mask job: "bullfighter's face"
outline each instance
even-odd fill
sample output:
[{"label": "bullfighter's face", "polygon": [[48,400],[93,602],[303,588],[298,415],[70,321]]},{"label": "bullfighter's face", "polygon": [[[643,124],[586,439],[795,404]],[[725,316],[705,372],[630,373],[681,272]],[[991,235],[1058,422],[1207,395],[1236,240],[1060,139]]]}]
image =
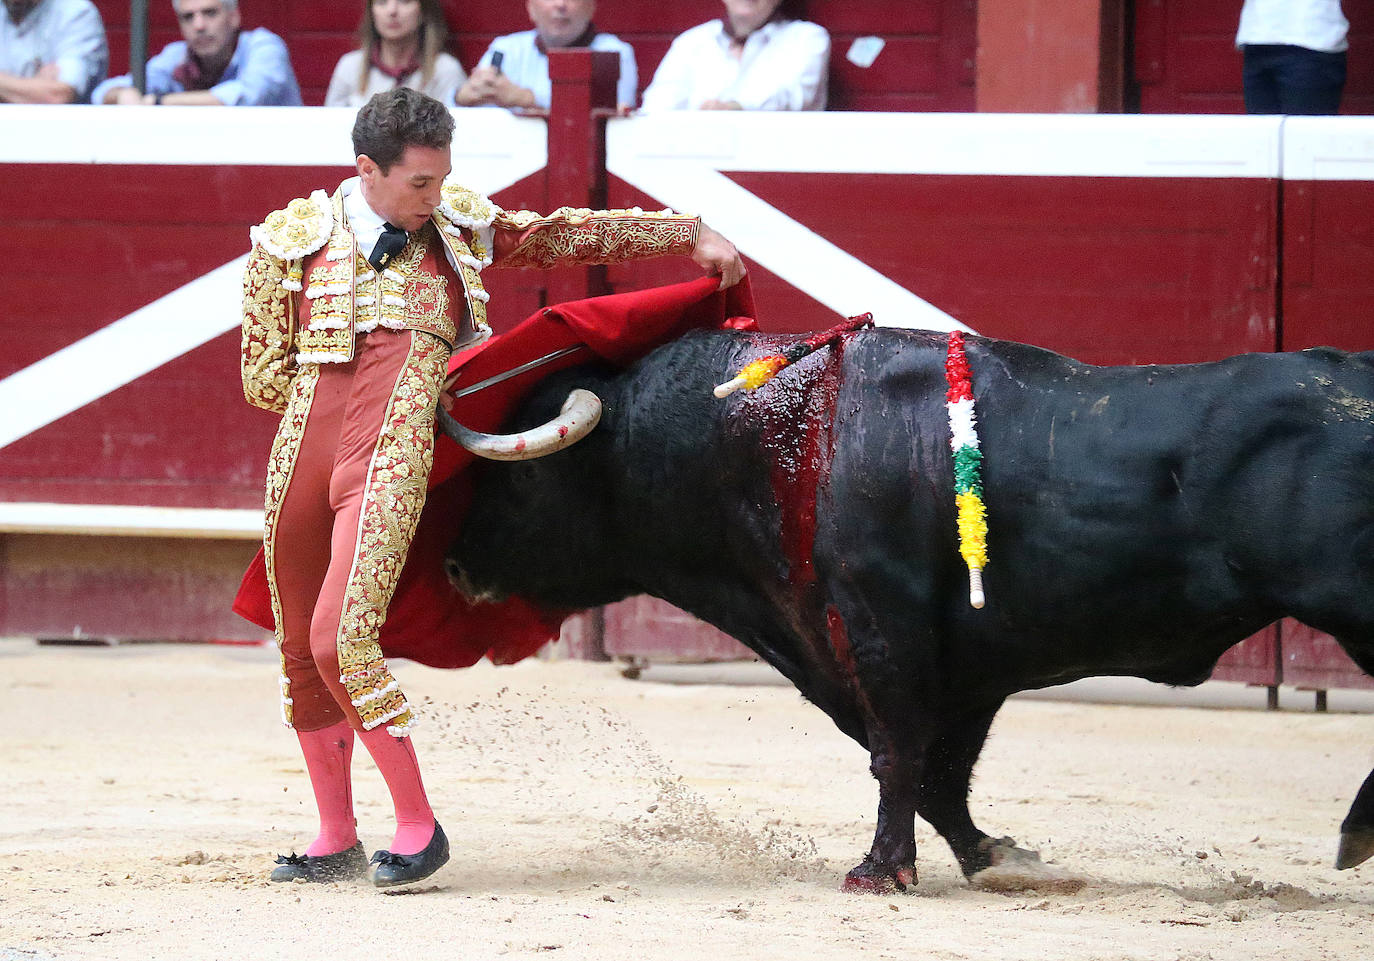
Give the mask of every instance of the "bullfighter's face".
[{"label": "bullfighter's face", "polygon": [[399,159],[384,173],[378,164],[365,154],[358,156],[356,162],[365,199],[372,210],[390,223],[407,231],[419,230],[427,221],[441,200],[441,185],[451,171],[450,150],[414,145],[408,145]]}]

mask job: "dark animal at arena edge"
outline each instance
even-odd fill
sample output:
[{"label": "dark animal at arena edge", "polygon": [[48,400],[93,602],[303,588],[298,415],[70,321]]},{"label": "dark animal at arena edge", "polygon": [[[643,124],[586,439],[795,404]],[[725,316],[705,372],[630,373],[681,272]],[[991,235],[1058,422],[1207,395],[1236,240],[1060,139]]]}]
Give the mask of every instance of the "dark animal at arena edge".
[{"label": "dark animal at arena edge", "polygon": [[[1174,685],[1199,685],[1229,646],[1285,615],[1332,634],[1364,672],[1374,672],[1374,356],[1321,349],[1178,366],[1096,367],[1027,345],[968,338],[988,515],[987,606],[973,610],[957,541],[944,365],[945,335],[888,329],[857,333],[798,364],[761,390],[718,401],[710,389],[746,362],[785,346],[785,338],[733,331],[688,333],[620,373],[583,367],[551,377],[524,405],[513,427],[545,421],[573,387],[588,387],[604,400],[601,424],[580,444],[547,459],[483,466],[472,511],[447,560],[450,577],[471,598],[517,595],[554,608],[587,608],[644,592],[664,599],[737,638],[765,659],[869,753],[880,800],[873,848],[845,879],[849,890],[900,890],[915,881],[914,817],[919,814],[947,841],[965,875],[1034,855],[976,828],[967,809],[971,773],[997,711],[1010,694],[1096,675],[1129,675]],[[1343,823],[1337,868],[1356,866],[1374,854],[1374,776],[1369,774]]]}]

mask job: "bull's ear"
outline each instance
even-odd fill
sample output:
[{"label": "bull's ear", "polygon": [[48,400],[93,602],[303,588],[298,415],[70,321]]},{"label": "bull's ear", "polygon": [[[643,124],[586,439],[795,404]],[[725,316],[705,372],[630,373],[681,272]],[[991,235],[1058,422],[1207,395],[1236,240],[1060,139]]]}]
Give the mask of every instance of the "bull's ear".
[{"label": "bull's ear", "polygon": [[516,461],[538,458],[565,448],[586,436],[599,423],[602,407],[599,397],[590,391],[581,388],[572,390],[565,401],[558,416],[544,424],[518,433],[502,435],[482,433],[463,426],[441,405],[436,408],[436,421],[442,431],[461,446],[479,456],[493,460]]}]

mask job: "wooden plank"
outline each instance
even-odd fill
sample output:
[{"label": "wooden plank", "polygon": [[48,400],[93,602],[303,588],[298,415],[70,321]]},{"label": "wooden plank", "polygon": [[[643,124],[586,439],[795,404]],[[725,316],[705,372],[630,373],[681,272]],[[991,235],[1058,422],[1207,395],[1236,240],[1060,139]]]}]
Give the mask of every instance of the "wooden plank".
[{"label": "wooden plank", "polygon": [[1279,665],[1279,632],[1277,626],[1273,625],[1234,646],[1223,655],[1211,676],[1213,680],[1221,680],[1272,687],[1280,684]]},{"label": "wooden plank", "polygon": [[233,614],[229,607],[243,573],[258,546],[247,540],[187,540],[150,537],[100,537],[0,534],[0,634],[14,636],[176,640],[224,639],[262,642],[270,635]]},{"label": "wooden plank", "polygon": [[1374,680],[1353,663],[1332,637],[1293,620],[1287,618],[1282,624],[1283,684],[1310,689],[1363,689],[1374,688]]},{"label": "wooden plank", "polygon": [[639,596],[605,607],[605,653],[613,657],[632,657],[660,661],[687,662],[705,662],[754,658],[753,653],[732,638],[661,600],[646,596]]}]

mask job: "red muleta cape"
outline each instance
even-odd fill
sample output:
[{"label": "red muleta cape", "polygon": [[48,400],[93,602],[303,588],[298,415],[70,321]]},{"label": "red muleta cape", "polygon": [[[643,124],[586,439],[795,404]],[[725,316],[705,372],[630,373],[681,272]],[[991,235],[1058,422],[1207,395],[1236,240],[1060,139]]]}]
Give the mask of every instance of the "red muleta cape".
[{"label": "red muleta cape", "polygon": [[[449,390],[458,390],[565,347],[580,344],[586,348],[455,401],[452,412],[465,427],[493,433],[533,387],[552,372],[598,359],[623,367],[692,328],[753,328],[754,305],[748,280],[721,292],[714,276],[687,283],[560,304],[543,309],[510,331],[453,358],[449,370]],[[447,548],[457,536],[472,496],[472,473],[466,469],[476,457],[442,434],[438,435],[427,501],[379,638],[385,656],[409,658],[434,667],[469,667],[484,656],[496,664],[509,664],[529,656],[558,635],[561,624],[574,611],[539,608],[515,596],[501,603],[469,604],[448,582],[441,563]],[[275,627],[261,548],[245,573],[232,610],[269,631]]]}]

